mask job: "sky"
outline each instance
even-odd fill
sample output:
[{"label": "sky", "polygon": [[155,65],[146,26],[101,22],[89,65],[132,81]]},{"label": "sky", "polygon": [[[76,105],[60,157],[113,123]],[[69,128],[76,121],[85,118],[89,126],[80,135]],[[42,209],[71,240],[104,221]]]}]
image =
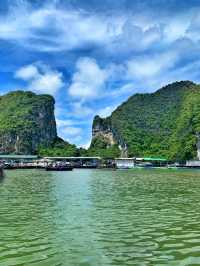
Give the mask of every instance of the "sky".
[{"label": "sky", "polygon": [[200,1],[190,0],[105,0],[101,1],[95,0],[0,0],[0,95],[15,90],[30,90],[38,94],[50,94],[56,99],[55,111],[58,135],[64,139],[81,147],[88,147],[91,139],[92,122],[95,115],[99,115],[103,117],[109,116],[115,108],[135,93],[150,93],[171,82],[183,80],[189,80],[200,83]]}]

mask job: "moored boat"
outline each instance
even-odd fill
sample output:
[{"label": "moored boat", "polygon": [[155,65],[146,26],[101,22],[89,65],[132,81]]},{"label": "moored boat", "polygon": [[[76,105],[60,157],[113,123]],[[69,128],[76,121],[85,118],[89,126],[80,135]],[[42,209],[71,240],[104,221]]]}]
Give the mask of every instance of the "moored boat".
[{"label": "moored boat", "polygon": [[0,166],[0,177],[1,179],[4,175],[4,170],[2,166]]},{"label": "moored boat", "polygon": [[55,162],[57,163],[53,163],[49,164],[45,167],[46,171],[72,171],[73,169],[73,165],[69,163],[63,163]]},{"label": "moored boat", "polygon": [[46,169],[46,171],[72,171],[73,169],[73,167],[71,166],[48,166],[44,169]]}]

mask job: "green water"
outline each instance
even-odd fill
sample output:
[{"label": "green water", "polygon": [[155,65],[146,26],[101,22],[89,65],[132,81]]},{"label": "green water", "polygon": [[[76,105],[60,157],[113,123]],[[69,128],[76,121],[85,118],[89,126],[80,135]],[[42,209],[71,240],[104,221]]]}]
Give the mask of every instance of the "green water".
[{"label": "green water", "polygon": [[39,170],[17,170],[6,172],[6,177],[0,182],[0,266],[21,265],[54,266],[69,265],[93,266],[106,265],[200,265],[200,171],[182,170],[132,170],[126,171],[92,170],[75,170],[71,172],[47,172]]}]

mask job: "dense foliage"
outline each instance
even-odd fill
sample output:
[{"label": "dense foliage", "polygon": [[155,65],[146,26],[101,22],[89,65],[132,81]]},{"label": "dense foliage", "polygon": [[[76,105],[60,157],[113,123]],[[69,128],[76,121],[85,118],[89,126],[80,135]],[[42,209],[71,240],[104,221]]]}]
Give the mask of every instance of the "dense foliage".
[{"label": "dense foliage", "polygon": [[[65,141],[57,137],[54,113],[54,100],[52,96],[48,95],[36,95],[35,93],[28,91],[14,91],[0,97],[0,153],[7,153],[28,154],[35,153],[44,156],[76,156],[80,154],[80,152],[75,145],[72,145]],[[84,150],[80,151],[84,153]]]},{"label": "dense foliage", "polygon": [[14,91],[0,97],[0,153],[13,153],[22,154],[35,153],[38,145],[41,144],[48,146],[55,139],[56,135],[56,127],[54,113],[54,100],[52,96],[46,95],[36,95],[35,93],[22,91]]},{"label": "dense foliage", "polygon": [[[114,111],[110,117],[105,120],[104,127],[106,122],[108,128],[110,128],[127,144],[129,156],[155,156],[164,157],[170,159],[183,160],[197,157],[196,156],[196,151],[197,135],[200,131],[200,86],[188,81],[184,81],[180,82],[176,82],[165,87],[152,94],[137,94],[131,97]],[[100,145],[96,145],[97,151],[98,151]],[[93,150],[95,147],[95,143],[93,143]]]},{"label": "dense foliage", "polygon": [[51,96],[47,95],[42,95],[38,96],[32,92],[16,91],[0,97],[0,132],[8,130],[8,131],[12,131],[24,129],[30,130],[35,128],[37,126],[36,122],[33,117],[34,113],[34,110],[41,108],[41,106],[50,104],[55,101]]},{"label": "dense foliage", "polygon": [[[90,148],[88,150],[82,149],[77,149],[75,145],[70,144],[57,137],[54,113],[54,99],[48,95],[37,95],[31,92],[26,92],[20,91],[12,92],[0,97],[0,153],[30,153],[32,150],[42,156],[100,156],[104,158],[114,158],[120,156],[120,152],[118,145],[126,144],[129,156],[141,156],[162,157],[175,160],[183,160],[196,158],[197,142],[197,137],[200,133],[200,86],[188,81],[184,81],[171,84],[151,94],[137,94],[131,97],[114,111],[110,117],[103,119],[96,117],[93,124],[96,128],[105,132],[112,132],[115,138],[116,144],[110,146],[109,138],[104,138],[101,134],[93,138]],[[36,151],[33,147],[37,147]]]},{"label": "dense foliage", "polygon": [[120,153],[120,151],[118,147],[118,145],[114,145],[110,146],[105,138],[101,137],[95,137],[92,142],[90,147],[87,152],[87,155],[92,156],[99,156],[106,159],[112,158],[116,158],[119,157]]},{"label": "dense foliage", "polygon": [[79,151],[76,147],[75,145],[69,144],[69,143],[65,141],[60,138],[57,138],[54,142],[53,144],[48,147],[39,147],[38,153],[39,155],[44,157],[47,156],[67,156],[65,157],[72,156],[78,156],[80,155]]}]

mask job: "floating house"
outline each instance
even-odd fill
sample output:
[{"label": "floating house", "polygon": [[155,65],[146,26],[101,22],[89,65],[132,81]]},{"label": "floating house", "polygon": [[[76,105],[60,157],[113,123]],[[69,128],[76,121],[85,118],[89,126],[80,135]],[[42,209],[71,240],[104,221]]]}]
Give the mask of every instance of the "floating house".
[{"label": "floating house", "polygon": [[12,154],[8,155],[4,154],[1,154],[0,157],[0,164],[6,169],[28,168],[36,168],[37,166],[37,162],[38,156],[36,155],[16,155]]},{"label": "floating house", "polygon": [[116,167],[120,169],[127,169],[137,167],[152,167],[157,166],[157,167],[161,166],[165,166],[167,164],[167,160],[163,158],[144,157],[143,157],[139,158],[116,158],[115,161]]},{"label": "floating house", "polygon": [[115,161],[116,168],[121,169],[127,169],[134,168],[135,166],[135,158],[116,158]]},{"label": "floating house", "polygon": [[36,155],[18,155],[10,154],[12,155],[1,154],[0,157],[0,161],[3,161],[7,163],[16,162],[20,163],[21,162],[32,162],[38,159],[38,156]]},{"label": "floating house", "polygon": [[76,168],[96,168],[100,166],[101,162],[101,157],[46,157],[42,158],[45,160],[49,160],[53,162],[54,161],[61,161],[70,163]]},{"label": "floating house", "polygon": [[190,161],[186,161],[186,167],[193,168],[200,168],[200,160],[188,160]]}]

